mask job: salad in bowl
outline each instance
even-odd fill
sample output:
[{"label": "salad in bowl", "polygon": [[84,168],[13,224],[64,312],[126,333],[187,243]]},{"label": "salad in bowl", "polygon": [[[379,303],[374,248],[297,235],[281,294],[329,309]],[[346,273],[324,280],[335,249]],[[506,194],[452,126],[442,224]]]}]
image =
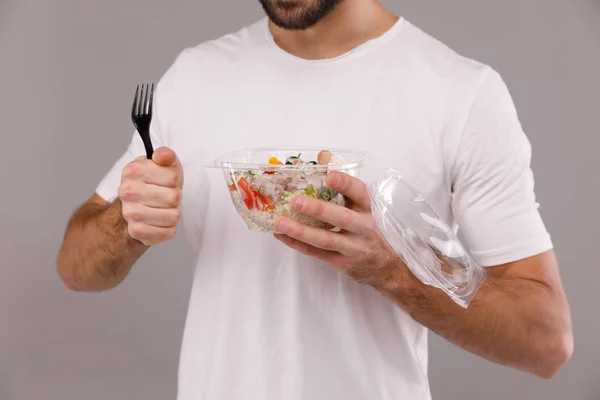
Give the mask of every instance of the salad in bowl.
[{"label": "salad in bowl", "polygon": [[336,228],[328,224],[296,213],[291,210],[291,202],[294,197],[302,195],[343,206],[349,206],[349,201],[345,196],[328,187],[325,182],[327,174],[332,171],[339,171],[356,176],[365,158],[365,153],[352,150],[323,150],[308,148],[254,148],[226,154],[216,160],[209,166],[222,169],[230,196],[235,208],[250,230],[254,231],[276,233],[275,220],[280,216],[288,216],[310,226],[328,229]]}]

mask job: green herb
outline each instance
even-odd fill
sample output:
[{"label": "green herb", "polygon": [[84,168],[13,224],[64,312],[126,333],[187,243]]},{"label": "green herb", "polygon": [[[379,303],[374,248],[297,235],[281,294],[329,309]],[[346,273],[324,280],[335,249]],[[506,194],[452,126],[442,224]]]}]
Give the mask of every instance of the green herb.
[{"label": "green herb", "polygon": [[322,200],[326,201],[330,201],[339,193],[329,188],[325,188],[325,187],[318,190],[317,197]]},{"label": "green herb", "polygon": [[258,188],[258,191],[260,194],[264,194],[265,192],[265,190],[263,186],[262,186]]},{"label": "green herb", "polygon": [[305,190],[307,196],[311,196],[314,197],[317,192],[314,186],[313,185],[309,185]]}]

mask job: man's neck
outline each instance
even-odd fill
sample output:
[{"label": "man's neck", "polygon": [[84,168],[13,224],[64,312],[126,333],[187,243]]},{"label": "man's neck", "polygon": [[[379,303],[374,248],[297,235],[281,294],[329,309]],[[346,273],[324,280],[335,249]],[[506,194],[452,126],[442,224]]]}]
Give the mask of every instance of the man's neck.
[{"label": "man's neck", "polygon": [[333,11],[314,26],[306,30],[298,31],[286,30],[276,26],[270,21],[269,26],[276,43],[284,50],[298,57],[312,60],[333,58],[341,55],[353,49],[370,40],[380,36],[388,30],[397,22],[398,18],[375,0],[346,0],[340,4]]}]

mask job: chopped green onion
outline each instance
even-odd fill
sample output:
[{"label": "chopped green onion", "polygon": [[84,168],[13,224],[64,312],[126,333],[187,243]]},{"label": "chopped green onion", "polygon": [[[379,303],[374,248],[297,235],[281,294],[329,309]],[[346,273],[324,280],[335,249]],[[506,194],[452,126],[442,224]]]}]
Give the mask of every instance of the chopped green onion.
[{"label": "chopped green onion", "polygon": [[326,201],[330,201],[339,193],[329,188],[325,188],[325,187],[318,190],[317,197],[322,200]]}]

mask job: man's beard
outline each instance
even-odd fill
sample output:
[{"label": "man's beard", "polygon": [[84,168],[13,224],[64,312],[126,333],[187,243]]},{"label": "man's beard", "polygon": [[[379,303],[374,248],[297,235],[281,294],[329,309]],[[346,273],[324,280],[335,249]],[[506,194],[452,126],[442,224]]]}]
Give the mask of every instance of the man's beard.
[{"label": "man's beard", "polygon": [[277,26],[287,30],[305,30],[315,25],[332,11],[342,0],[314,0],[310,2],[307,0],[259,0],[269,19]]}]

